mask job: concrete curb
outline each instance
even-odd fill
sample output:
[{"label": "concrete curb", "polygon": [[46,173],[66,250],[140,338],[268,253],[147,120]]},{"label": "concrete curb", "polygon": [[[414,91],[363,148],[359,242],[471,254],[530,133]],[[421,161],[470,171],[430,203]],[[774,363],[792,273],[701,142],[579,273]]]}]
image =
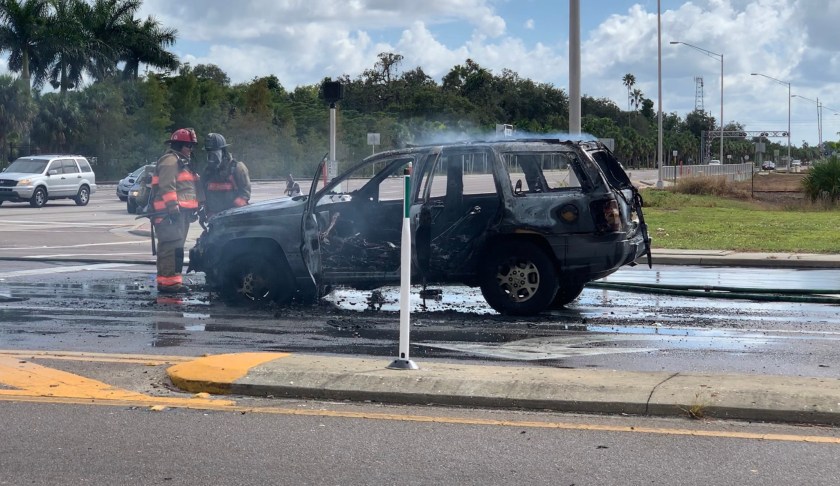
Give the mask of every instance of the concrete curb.
[{"label": "concrete curb", "polygon": [[247,353],[248,366],[241,366],[242,356],[235,354],[210,356],[170,367],[167,372],[175,385],[189,392],[228,393],[254,396],[387,402],[424,405],[428,404],[588,413],[623,413],[637,415],[712,417],[716,418],[840,425],[840,379],[769,376],[691,374],[660,372],[656,373],[486,365],[477,365],[428,362],[420,363],[420,370],[394,370],[386,368],[391,360],[273,353]]}]

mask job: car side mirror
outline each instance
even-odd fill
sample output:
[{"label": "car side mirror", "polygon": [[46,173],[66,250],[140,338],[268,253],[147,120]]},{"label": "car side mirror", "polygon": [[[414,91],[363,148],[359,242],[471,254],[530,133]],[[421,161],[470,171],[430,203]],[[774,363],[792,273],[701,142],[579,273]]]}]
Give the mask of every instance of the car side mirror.
[{"label": "car side mirror", "polygon": [[49,176],[53,175],[57,175],[58,174],[58,170],[54,169],[50,170],[49,170],[47,175]]},{"label": "car side mirror", "polygon": [[521,179],[520,179],[516,181],[514,189],[514,193],[515,195],[519,195],[522,194],[522,183]]}]

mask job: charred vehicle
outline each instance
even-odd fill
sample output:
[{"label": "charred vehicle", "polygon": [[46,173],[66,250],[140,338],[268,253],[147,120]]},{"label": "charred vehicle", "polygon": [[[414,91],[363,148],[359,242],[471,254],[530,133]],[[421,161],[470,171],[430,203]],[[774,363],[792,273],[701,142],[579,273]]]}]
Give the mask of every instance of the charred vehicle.
[{"label": "charred vehicle", "polygon": [[272,200],[226,211],[215,216],[190,253],[190,269],[205,272],[207,284],[229,298],[286,302],[292,300],[315,301],[336,285],[366,290],[399,283],[401,228],[404,212],[402,171],[412,167],[409,206],[412,240],[412,283],[425,285],[460,284],[479,287],[488,304],[502,314],[531,315],[568,304],[579,296],[586,283],[609,275],[624,265],[632,264],[647,252],[650,265],[649,239],[643,217],[641,197],[614,156],[599,142],[542,139],[506,140],[419,146],[374,154],[319,189],[316,175],[308,195]]}]

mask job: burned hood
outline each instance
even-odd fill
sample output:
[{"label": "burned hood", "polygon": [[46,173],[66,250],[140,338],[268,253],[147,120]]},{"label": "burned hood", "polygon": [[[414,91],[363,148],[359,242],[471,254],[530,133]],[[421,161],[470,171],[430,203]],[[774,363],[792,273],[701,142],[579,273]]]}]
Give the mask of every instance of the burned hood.
[{"label": "burned hood", "polygon": [[234,221],[252,221],[256,219],[275,217],[281,215],[288,215],[293,214],[302,215],[306,197],[301,197],[289,198],[287,197],[269,200],[249,204],[245,206],[229,209],[219,213],[211,219],[215,224],[226,225]]}]

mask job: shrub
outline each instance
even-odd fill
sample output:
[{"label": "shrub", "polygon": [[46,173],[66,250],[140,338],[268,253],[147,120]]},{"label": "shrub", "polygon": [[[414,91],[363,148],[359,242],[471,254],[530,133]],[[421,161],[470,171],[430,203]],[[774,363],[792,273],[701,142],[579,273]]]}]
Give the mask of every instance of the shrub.
[{"label": "shrub", "polygon": [[835,155],[827,161],[815,164],[810,168],[809,172],[802,182],[805,194],[809,197],[812,202],[820,201],[834,206],[840,196],[840,160]]},{"label": "shrub", "polygon": [[716,176],[701,176],[692,176],[679,179],[676,184],[670,189],[675,193],[695,195],[722,196],[744,199],[750,196],[749,192],[729,182],[726,177]]}]

